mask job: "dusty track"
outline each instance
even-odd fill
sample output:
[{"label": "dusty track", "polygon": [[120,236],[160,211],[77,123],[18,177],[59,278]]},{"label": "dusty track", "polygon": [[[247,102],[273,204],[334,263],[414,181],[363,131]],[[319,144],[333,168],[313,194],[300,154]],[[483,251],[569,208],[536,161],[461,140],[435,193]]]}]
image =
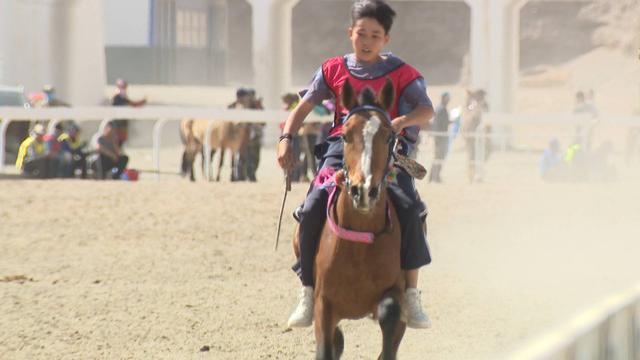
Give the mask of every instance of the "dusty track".
[{"label": "dusty track", "polygon": [[[285,321],[295,302],[298,283],[289,268],[292,259],[288,240],[294,222],[287,216],[280,251],[273,253],[273,239],[282,186],[271,155],[267,155],[260,173],[261,184],[190,184],[187,180],[143,181],[137,183],[77,181],[0,181],[0,359],[310,359],[315,354],[312,329],[285,331]],[[433,318],[434,329],[423,331],[409,330],[401,347],[401,359],[496,359],[553,324],[560,323],[608,294],[640,281],[640,230],[640,193],[634,183],[591,185],[545,185],[521,169],[500,169],[484,184],[472,187],[459,181],[439,186],[419,183],[421,193],[430,206],[429,238],[435,262],[422,271],[423,302]],[[346,339],[345,359],[372,359],[379,349],[380,339],[377,324],[363,320],[343,323]],[[304,196],[306,185],[295,185],[288,204],[289,211]],[[455,156],[447,177],[463,165],[455,165]],[[207,353],[199,351],[204,345],[211,347]],[[19,275],[25,278],[4,278]]]}]

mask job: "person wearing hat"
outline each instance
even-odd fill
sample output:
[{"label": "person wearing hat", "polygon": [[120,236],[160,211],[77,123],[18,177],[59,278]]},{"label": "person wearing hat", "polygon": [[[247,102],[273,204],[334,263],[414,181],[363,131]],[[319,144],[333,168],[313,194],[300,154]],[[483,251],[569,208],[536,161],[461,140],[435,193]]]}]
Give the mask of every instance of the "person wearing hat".
[{"label": "person wearing hat", "polygon": [[47,178],[54,174],[54,169],[52,169],[52,163],[47,153],[47,148],[44,140],[44,136],[46,132],[43,124],[36,124],[33,128],[29,135],[20,145],[17,159],[15,165],[18,170],[20,170],[23,176],[29,178],[38,178],[42,179]]},{"label": "person wearing hat", "polygon": [[434,142],[434,160],[430,171],[429,182],[434,182],[439,183],[442,181],[440,175],[441,170],[448,151],[448,144],[449,140],[448,131],[449,126],[452,122],[447,107],[450,100],[450,95],[448,92],[444,92],[441,96],[441,100],[440,104],[435,111],[435,115],[431,124],[431,131],[436,132],[433,136]]},{"label": "person wearing hat", "polygon": [[60,151],[62,155],[62,177],[73,177],[77,168],[81,170],[81,178],[84,180],[87,176],[86,159],[86,155],[82,149],[86,146],[86,142],[80,140],[79,134],[80,130],[78,124],[73,123],[68,126],[67,130],[58,137],[58,140],[61,145]]}]

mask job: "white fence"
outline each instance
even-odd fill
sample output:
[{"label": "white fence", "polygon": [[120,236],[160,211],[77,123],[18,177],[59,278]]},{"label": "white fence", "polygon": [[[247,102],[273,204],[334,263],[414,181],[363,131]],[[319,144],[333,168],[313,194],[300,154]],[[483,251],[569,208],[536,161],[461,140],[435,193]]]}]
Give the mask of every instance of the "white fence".
[{"label": "white fence", "polygon": [[601,304],[592,308],[565,325],[548,333],[536,341],[510,356],[510,360],[640,360],[640,285],[628,291],[611,297]]},{"label": "white fence", "polygon": [[[79,122],[87,120],[101,120],[100,130],[109,120],[123,118],[139,121],[154,121],[152,134],[153,148],[152,158],[154,169],[159,175],[160,169],[160,154],[162,129],[168,121],[186,118],[211,119],[210,128],[217,121],[254,122],[263,122],[274,125],[284,121],[289,113],[285,111],[234,110],[200,107],[158,107],[131,108],[123,107],[90,107],[25,109],[17,107],[0,107],[0,169],[3,173],[5,156],[6,132],[9,123],[16,120],[52,120],[49,124],[51,129],[59,119],[71,119]],[[483,123],[492,125],[494,129],[491,135],[480,132],[466,136],[473,136],[481,141],[476,141],[476,164],[478,171],[482,172],[487,136],[491,137],[491,141],[498,144],[504,149],[511,136],[507,129],[512,126],[533,125],[535,130],[523,135],[527,138],[550,138],[552,134],[545,133],[536,126],[551,125],[577,126],[592,124],[595,120],[587,115],[561,114],[545,114],[533,115],[488,113],[483,116]],[[601,117],[600,123],[611,123],[621,126],[640,126],[640,117]],[[308,120],[321,121],[329,121],[331,117],[310,115]],[[205,162],[206,174],[209,174],[210,159],[207,155]],[[205,142],[205,153],[209,153],[208,142]],[[449,136],[445,134],[431,133],[432,136]]]}]

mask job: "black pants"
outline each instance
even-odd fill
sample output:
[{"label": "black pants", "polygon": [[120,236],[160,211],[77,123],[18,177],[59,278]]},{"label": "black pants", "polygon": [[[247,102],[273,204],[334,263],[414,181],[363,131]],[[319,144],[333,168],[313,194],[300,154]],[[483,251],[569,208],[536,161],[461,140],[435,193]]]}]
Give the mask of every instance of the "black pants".
[{"label": "black pants", "polygon": [[87,177],[86,158],[86,154],[80,151],[74,151],[69,154],[69,156],[64,158],[60,165],[61,168],[59,172],[61,177],[69,178],[74,177],[76,169],[81,169],[81,178],[85,179]]},{"label": "black pants", "polygon": [[29,161],[25,161],[23,165],[23,176],[34,179],[42,179],[55,178],[58,166],[58,162],[53,158],[40,158],[33,160]]},{"label": "black pants", "polygon": [[445,159],[447,154],[449,143],[448,137],[436,136],[434,139],[434,158],[432,167],[430,172],[429,181],[440,182],[441,180],[440,173]]},{"label": "black pants", "polygon": [[[404,270],[416,269],[432,262],[423,225],[426,217],[426,207],[419,197],[414,185],[413,179],[405,172],[398,169],[397,181],[388,185],[388,194],[396,210],[401,228],[401,265]],[[314,286],[313,270],[315,257],[320,237],[326,218],[326,209],[328,198],[328,194],[324,189],[315,187],[312,183],[300,213],[300,260],[292,269],[300,276],[303,286]],[[324,156],[319,168],[329,167],[339,169],[343,167],[342,157],[338,155]],[[338,148],[343,144],[331,144],[328,153],[334,152],[331,148]]]},{"label": "black pants", "polygon": [[102,170],[100,176],[104,180],[108,175],[114,179],[119,179],[128,162],[128,156],[124,155],[119,156],[118,160],[114,161],[111,157],[105,156],[104,154],[100,154],[100,159]]}]

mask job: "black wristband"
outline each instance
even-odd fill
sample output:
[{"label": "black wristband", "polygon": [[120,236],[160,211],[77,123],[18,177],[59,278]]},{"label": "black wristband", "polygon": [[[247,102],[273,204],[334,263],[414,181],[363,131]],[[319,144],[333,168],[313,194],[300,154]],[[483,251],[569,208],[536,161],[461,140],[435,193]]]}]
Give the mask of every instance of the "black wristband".
[{"label": "black wristband", "polygon": [[292,139],[292,135],[289,133],[286,133],[282,134],[279,138],[279,142],[280,142],[285,139],[289,140],[290,142]]}]

